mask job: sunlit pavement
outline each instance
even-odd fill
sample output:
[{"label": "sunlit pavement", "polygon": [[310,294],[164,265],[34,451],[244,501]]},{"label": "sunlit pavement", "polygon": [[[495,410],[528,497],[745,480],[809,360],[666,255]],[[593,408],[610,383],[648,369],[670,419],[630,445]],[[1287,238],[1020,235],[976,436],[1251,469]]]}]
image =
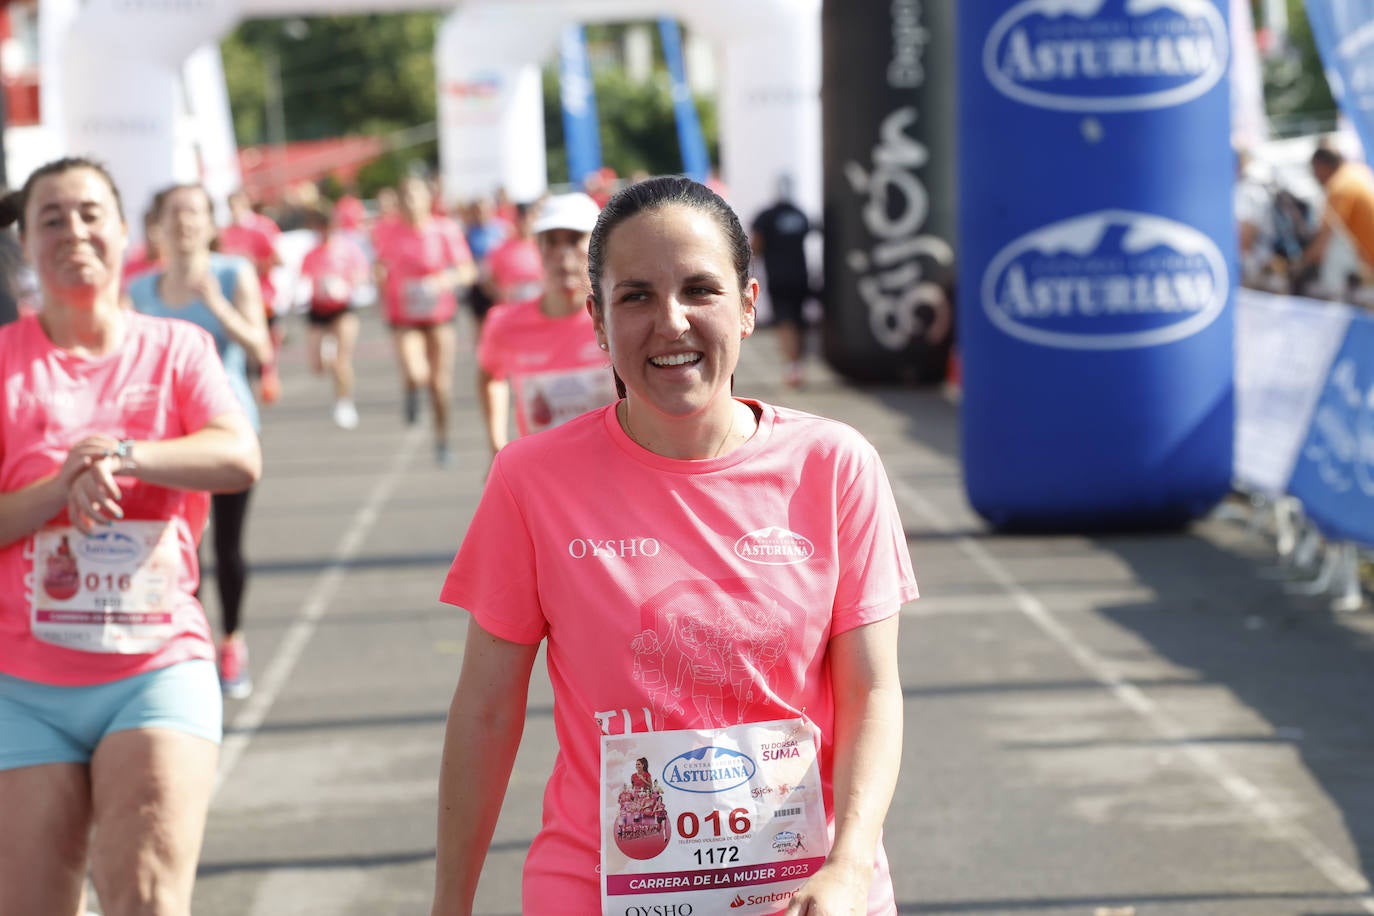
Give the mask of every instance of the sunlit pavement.
[{"label": "sunlit pavement", "polygon": [[[1205,522],[1187,534],[1106,538],[989,536],[963,501],[957,458],[957,410],[939,391],[843,385],[814,363],[805,388],[785,390],[771,335],[765,331],[747,343],[736,392],[842,419],[863,431],[883,454],[906,525],[924,597],[905,611],[900,647],[907,713],[902,778],[885,831],[902,912],[956,914],[1374,914],[1363,875],[1374,860],[1374,614],[1334,618],[1311,599],[1291,599],[1265,571],[1271,554],[1265,538],[1235,523]],[[437,592],[481,487],[487,460],[473,395],[470,333],[457,366],[453,465],[437,468],[427,425],[406,429],[386,331],[368,315],[359,357],[359,429],[344,432],[332,424],[328,383],[305,371],[303,326],[294,324],[283,362],[284,397],[265,412],[266,471],[251,508],[248,550],[253,569],[245,616],[257,692],[226,707],[228,732],[195,895],[196,916],[428,914],[432,884],[437,771],[445,716],[462,652],[466,615],[437,601]],[[518,914],[520,864],[539,823],[540,797],[554,749],[550,693],[541,661],[532,686],[527,730],[477,901],[478,913]]]}]

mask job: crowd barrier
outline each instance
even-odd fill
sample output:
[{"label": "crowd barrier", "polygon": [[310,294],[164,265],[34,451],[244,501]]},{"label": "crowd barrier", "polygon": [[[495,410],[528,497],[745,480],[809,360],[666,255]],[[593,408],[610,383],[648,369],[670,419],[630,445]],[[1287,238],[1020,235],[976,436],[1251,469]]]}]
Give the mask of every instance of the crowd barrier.
[{"label": "crowd barrier", "polygon": [[1349,305],[1243,289],[1238,292],[1236,314],[1236,393],[1235,484],[1257,503],[1272,508],[1280,555],[1298,569],[1322,557],[1315,579],[1293,585],[1293,591],[1330,594],[1337,610],[1352,610],[1362,605],[1358,567],[1360,551],[1374,548],[1374,315]]}]

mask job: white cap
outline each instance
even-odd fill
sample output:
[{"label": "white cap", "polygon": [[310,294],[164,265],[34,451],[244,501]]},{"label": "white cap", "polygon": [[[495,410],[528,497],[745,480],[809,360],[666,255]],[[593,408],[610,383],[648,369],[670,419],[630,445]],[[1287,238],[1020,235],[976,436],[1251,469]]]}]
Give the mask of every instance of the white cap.
[{"label": "white cap", "polygon": [[559,229],[569,230],[582,233],[591,233],[601,210],[593,199],[584,193],[575,192],[550,197],[541,204],[532,228],[533,234]]}]

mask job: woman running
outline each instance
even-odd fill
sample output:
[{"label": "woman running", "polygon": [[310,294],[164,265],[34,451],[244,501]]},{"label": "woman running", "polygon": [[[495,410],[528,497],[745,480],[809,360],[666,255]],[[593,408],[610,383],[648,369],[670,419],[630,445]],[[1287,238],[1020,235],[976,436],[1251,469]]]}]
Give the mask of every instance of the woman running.
[{"label": "woman running", "polygon": [[123,307],[119,285],[128,235],[117,190],[105,169],[87,159],[62,159],[35,169],[20,192],[0,201],[0,226],[18,220],[23,245],[40,283],[40,310],[0,329],[0,373],[8,396],[0,400],[0,871],[0,914],[83,914],[87,869],[108,916],[186,916],[216,769],[222,721],[211,630],[195,595],[198,582],[197,546],[210,507],[206,491],[229,492],[249,487],[261,473],[259,444],[207,335],[189,323],[150,318]]},{"label": "woman running", "polygon": [[399,186],[401,217],[378,241],[377,257],[383,273],[383,299],[387,319],[390,323],[404,387],[404,412],[408,425],[418,421],[420,389],[429,390],[434,426],[436,462],[442,466],[450,463],[452,455],[447,436],[456,342],[454,322],[457,306],[456,289],[474,283],[477,272],[460,227],[450,219],[431,215],[432,195],[424,179],[412,175]]},{"label": "woman running", "polygon": [[333,413],[334,423],[344,429],[356,429],[359,420],[353,397],[354,380],[353,355],[359,324],[353,305],[354,294],[368,279],[369,263],[363,250],[346,235],[336,230],[326,203],[305,213],[305,227],[317,233],[319,242],[303,258],[300,269],[301,278],[309,281],[310,292],[307,319],[308,324],[307,351],[312,370],[318,374],[328,368],[333,376],[335,399]]},{"label": "woman running", "polygon": [[[158,193],[154,204],[158,239],[163,261],[162,269],[140,275],[129,285],[129,296],[137,310],[148,315],[186,319],[210,332],[238,399],[255,432],[261,428],[248,377],[249,359],[265,363],[271,359],[272,349],[257,278],[251,261],[210,251],[216,234],[210,195],[199,185],[174,185]],[[212,516],[217,585],[221,604],[223,637],[218,654],[220,676],[224,692],[233,699],[247,697],[252,690],[247,647],[242,634],[242,605],[249,572],[243,554],[244,529],[252,488],[214,495]]]},{"label": "woman running", "polygon": [[[754,331],[758,282],[749,275],[749,241],[730,206],[704,186],[683,178],[656,178],[624,188],[603,209],[590,239],[590,301],[599,343],[607,348],[621,399],[498,452],[440,598],[471,612],[463,665],[449,714],[440,784],[435,914],[469,913],[522,733],[530,672],[544,640],[553,687],[558,756],[546,788],[543,824],[524,861],[523,913],[729,912],[737,890],[714,881],[721,866],[786,913],[896,913],[880,831],[897,778],[902,742],[902,695],[897,669],[897,611],[917,594],[905,536],[878,453],[857,432],[835,421],[731,395],[742,340]],[[617,842],[614,828],[625,767],[642,758],[631,787],[650,778],[647,761],[653,760],[672,816],[652,844]],[[828,835],[829,845],[794,858],[792,837]],[[787,786],[786,805],[753,797],[757,785]],[[725,672],[736,666],[749,681],[745,689],[726,689]],[[675,672],[668,680],[636,677],[647,670]]]}]

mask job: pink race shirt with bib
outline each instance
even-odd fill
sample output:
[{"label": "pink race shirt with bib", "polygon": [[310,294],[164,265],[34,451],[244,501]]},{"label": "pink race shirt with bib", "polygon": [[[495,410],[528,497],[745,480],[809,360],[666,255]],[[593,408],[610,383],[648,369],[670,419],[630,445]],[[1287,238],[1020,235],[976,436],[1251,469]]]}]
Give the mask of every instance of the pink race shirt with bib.
[{"label": "pink race shirt with bib", "polygon": [[430,275],[470,262],[471,255],[460,229],[454,222],[445,218],[435,218],[418,227],[402,222],[390,226],[378,247],[378,255],[386,267],[384,297],[387,319],[396,326],[424,326],[448,322],[456,313],[456,298],[452,290],[435,290],[426,280]]},{"label": "pink race shirt with bib", "polygon": [[[761,416],[755,436],[728,456],[684,462],[647,452],[623,434],[612,406],[579,417],[541,436],[516,441],[498,454],[473,520],[440,597],[471,612],[482,627],[499,638],[530,645],[547,637],[559,754],[545,792],[543,825],[525,862],[524,912],[624,912],[690,904],[693,912],[776,913],[825,859],[833,826],[833,698],[826,661],[827,644],[837,634],[890,617],[917,594],[905,537],[880,459],[869,443],[845,424],[746,400]],[[871,915],[896,912],[885,854],[879,848],[869,907]]]},{"label": "pink race shirt with bib", "polygon": [[[190,659],[214,659],[213,644],[205,614],[194,596],[199,576],[196,548],[207,518],[210,497],[206,493],[175,490],[120,477],[125,517],[86,536],[70,525],[65,509],[35,534],[0,548],[0,674],[71,687],[122,679]],[[0,330],[0,491],[14,492],[58,471],[74,443],[95,434],[140,440],[169,439],[191,434],[219,415],[242,413],[208,334],[186,321],[148,317],[129,311],[125,339],[115,352],[101,357],[76,356],[52,345],[34,315]]]},{"label": "pink race shirt with bib", "polygon": [[510,380],[518,433],[523,436],[562,424],[573,417],[613,401],[616,396],[608,356],[599,347],[590,315],[583,308],[565,317],[550,318],[541,311],[539,299],[500,305],[490,311],[482,328],[477,357],[480,366],[495,378]]},{"label": "pink race shirt with bib", "polygon": [[326,315],[343,311],[351,305],[353,295],[358,284],[366,278],[369,267],[366,256],[358,245],[343,236],[335,236],[309,251],[302,260],[299,273],[311,281],[310,307],[313,312]]}]

